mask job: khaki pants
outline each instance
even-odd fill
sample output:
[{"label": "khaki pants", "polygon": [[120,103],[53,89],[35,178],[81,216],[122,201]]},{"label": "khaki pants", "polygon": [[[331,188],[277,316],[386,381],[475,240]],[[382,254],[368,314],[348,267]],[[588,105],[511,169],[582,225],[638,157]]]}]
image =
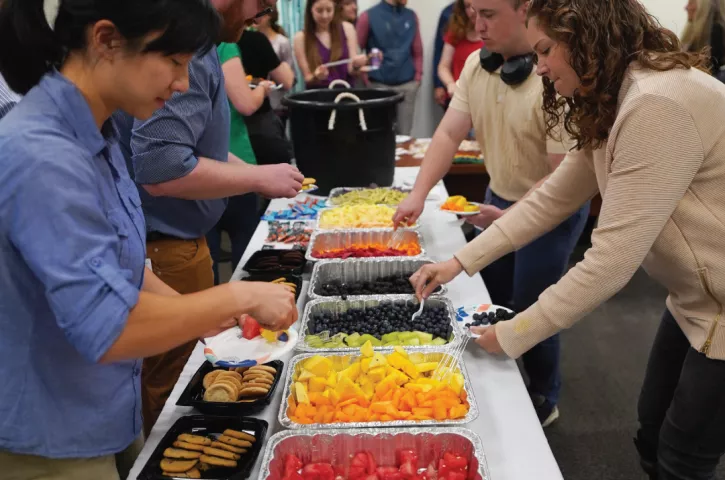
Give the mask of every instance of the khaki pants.
[{"label": "khaki pants", "polygon": [[381,88],[391,89],[399,93],[404,93],[404,98],[397,108],[397,124],[396,133],[400,135],[410,135],[413,127],[415,108],[416,101],[420,83],[415,81],[411,81],[400,85],[387,85],[380,83],[373,82],[370,86]]},{"label": "khaki pants", "polygon": [[[214,287],[214,281],[211,256],[205,237],[195,240],[186,240],[164,239],[147,243],[147,254],[151,261],[153,272],[164,282],[180,293],[185,294],[193,293]],[[196,345],[196,340],[162,354],[144,359],[142,371],[142,406],[144,426],[144,432],[147,438]]]},{"label": "khaki pants", "polygon": [[125,480],[129,473],[144,444],[142,437],[138,437],[132,444],[119,454],[87,459],[54,459],[30,455],[21,455],[0,451],[0,478],[6,480]]}]

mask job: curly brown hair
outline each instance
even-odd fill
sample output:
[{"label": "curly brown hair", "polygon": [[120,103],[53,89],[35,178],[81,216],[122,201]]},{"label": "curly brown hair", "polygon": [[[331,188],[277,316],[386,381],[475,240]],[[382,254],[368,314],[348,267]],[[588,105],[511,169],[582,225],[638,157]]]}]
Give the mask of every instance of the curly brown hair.
[{"label": "curly brown hair", "polygon": [[544,78],[544,97],[543,104],[548,134],[554,137],[563,121],[564,129],[577,143],[577,149],[601,147],[606,141],[616,118],[619,91],[630,63],[637,62],[645,68],[664,72],[676,68],[696,68],[708,71],[710,61],[707,52],[691,53],[684,52],[677,36],[671,31],[662,27],[656,19],[650,15],[638,0],[531,0],[527,18],[535,17],[540,28],[552,39],[566,46],[570,53],[570,64],[580,79],[580,86],[571,99],[558,96],[551,81]]},{"label": "curly brown hair", "polygon": [[463,0],[456,0],[454,5],[453,10],[448,27],[448,33],[451,35],[455,45],[462,41],[467,35],[468,31],[474,27],[474,24],[470,20],[466,12],[465,1]]}]

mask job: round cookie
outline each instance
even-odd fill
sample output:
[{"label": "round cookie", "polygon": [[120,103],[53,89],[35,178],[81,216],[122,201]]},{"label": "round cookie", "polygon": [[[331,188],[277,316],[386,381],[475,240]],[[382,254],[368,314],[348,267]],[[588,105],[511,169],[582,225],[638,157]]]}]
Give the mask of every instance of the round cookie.
[{"label": "round cookie", "polygon": [[160,463],[160,466],[163,471],[173,473],[183,473],[188,471],[192,469],[198,463],[198,459],[188,460],[179,460],[163,458]]},{"label": "round cookie", "polygon": [[233,468],[237,466],[237,462],[233,460],[224,459],[212,456],[206,455],[202,455],[200,458],[201,461],[212,466],[216,466],[223,467]]},{"label": "round cookie", "polygon": [[[179,459],[183,459],[187,460],[199,458],[202,454],[201,452],[181,449],[175,448],[166,448],[163,454],[164,458]],[[209,446],[204,448],[210,448]]]},{"label": "round cookie", "polygon": [[251,442],[255,442],[257,438],[252,435],[245,432],[242,432],[230,429],[225,429],[223,435]]},{"label": "round cookie", "polygon": [[207,389],[213,384],[217,377],[222,371],[223,370],[215,370],[213,371],[208,373],[204,376],[203,381],[203,386],[206,390]]}]

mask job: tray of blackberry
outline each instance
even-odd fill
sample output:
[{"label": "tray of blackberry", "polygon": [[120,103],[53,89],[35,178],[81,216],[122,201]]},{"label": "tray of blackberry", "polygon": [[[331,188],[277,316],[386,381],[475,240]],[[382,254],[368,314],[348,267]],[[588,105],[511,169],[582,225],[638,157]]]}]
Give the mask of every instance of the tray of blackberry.
[{"label": "tray of blackberry", "polygon": [[[336,297],[343,300],[352,299],[349,297],[380,295],[405,294],[411,295],[415,293],[409,281],[410,276],[423,266],[432,262],[426,259],[371,258],[366,259],[328,260],[316,263],[312,275],[308,294],[311,299]],[[448,291],[444,285],[435,290],[434,295],[443,295]]]},{"label": "tray of blackberry", "polygon": [[425,350],[443,345],[456,344],[461,340],[463,334],[456,320],[455,311],[449,299],[442,297],[430,297],[426,302],[421,316],[413,322],[412,315],[418,310],[419,302],[414,295],[388,295],[360,298],[346,301],[322,298],[308,302],[304,311],[297,350],[307,352],[331,351],[338,352],[349,352],[359,349],[367,340],[376,348],[389,348],[400,346],[415,350]]},{"label": "tray of blackberry", "polygon": [[456,319],[464,328],[464,332],[468,333],[473,338],[478,338],[479,334],[474,334],[469,331],[470,327],[487,326],[491,326],[501,321],[505,321],[513,319],[516,315],[514,311],[505,307],[491,304],[478,304],[474,305],[462,306],[456,310]]}]

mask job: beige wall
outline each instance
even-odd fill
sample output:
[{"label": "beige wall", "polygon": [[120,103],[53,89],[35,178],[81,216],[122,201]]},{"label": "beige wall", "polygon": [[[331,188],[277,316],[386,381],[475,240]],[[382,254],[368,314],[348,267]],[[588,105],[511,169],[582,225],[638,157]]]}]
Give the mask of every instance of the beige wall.
[{"label": "beige wall", "polygon": [[[420,20],[424,51],[424,80],[417,101],[413,135],[420,137],[430,137],[439,121],[442,111],[434,102],[432,98],[432,80],[431,76],[433,59],[433,41],[440,11],[453,0],[409,0],[407,5],[416,12]],[[679,34],[684,26],[686,18],[684,8],[688,0],[641,0],[650,11],[664,26],[673,30]],[[361,12],[378,3],[379,0],[358,0],[359,8]]]}]

